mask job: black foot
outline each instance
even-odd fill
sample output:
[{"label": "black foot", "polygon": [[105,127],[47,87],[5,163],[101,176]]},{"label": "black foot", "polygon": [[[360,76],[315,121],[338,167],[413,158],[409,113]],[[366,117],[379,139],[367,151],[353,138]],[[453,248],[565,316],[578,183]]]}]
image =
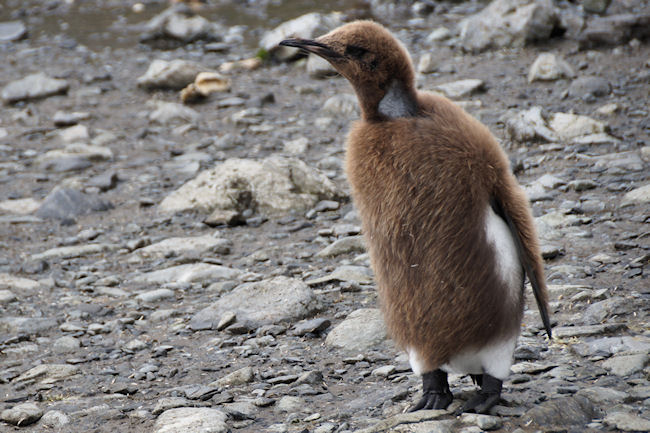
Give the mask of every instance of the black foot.
[{"label": "black foot", "polygon": [[423,396],[416,405],[409,409],[409,412],[412,412],[423,409],[427,410],[432,409],[446,409],[453,400],[453,396],[450,391],[447,379],[447,373],[438,369],[423,375]]},{"label": "black foot", "polygon": [[483,414],[487,414],[491,408],[499,402],[502,388],[502,381],[487,374],[483,374],[481,379],[473,379],[477,382],[481,382],[481,390],[464,404],[458,413],[469,412]]}]

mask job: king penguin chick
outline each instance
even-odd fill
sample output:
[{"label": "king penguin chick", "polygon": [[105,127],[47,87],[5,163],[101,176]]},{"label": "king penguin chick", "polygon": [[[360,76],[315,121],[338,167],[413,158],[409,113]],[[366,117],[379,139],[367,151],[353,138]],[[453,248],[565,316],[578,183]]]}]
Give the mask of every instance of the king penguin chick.
[{"label": "king penguin chick", "polygon": [[470,374],[481,390],[462,406],[462,411],[486,413],[499,401],[503,381],[508,376],[523,313],[525,272],[531,282],[547,334],[551,336],[542,261],[528,200],[511,173],[507,157],[487,128],[449,100],[441,96],[416,90],[411,59],[402,44],[379,24],[369,21],[357,21],[342,26],[315,40],[289,39],[280,43],[285,46],[297,47],[324,58],[352,84],[360,105],[362,118],[354,123],[347,139],[346,170],[354,202],[359,212],[377,284],[382,311],[391,336],[408,354],[412,370],[423,377],[423,397],[410,410],[447,408],[453,399],[447,380],[448,372]]}]

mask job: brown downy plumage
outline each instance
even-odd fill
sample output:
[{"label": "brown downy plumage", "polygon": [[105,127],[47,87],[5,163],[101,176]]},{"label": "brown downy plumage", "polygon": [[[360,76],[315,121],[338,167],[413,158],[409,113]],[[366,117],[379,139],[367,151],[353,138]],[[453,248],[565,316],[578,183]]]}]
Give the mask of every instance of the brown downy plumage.
[{"label": "brown downy plumage", "polygon": [[281,44],[300,48],[326,58],[354,86],[362,111],[362,120],[354,123],[347,139],[346,171],[361,218],[380,295],[381,306],[391,335],[404,349],[417,351],[424,372],[439,369],[460,353],[479,350],[493,342],[518,335],[523,309],[523,276],[515,289],[504,281],[497,254],[486,233],[486,214],[490,208],[509,226],[521,265],[531,281],[547,333],[551,334],[547,313],[547,296],[536,232],[527,199],[511,173],[507,157],[487,128],[449,100],[438,95],[416,91],[412,63],[406,50],[386,29],[371,21],[358,21],[343,26],[315,40],[291,39]]}]

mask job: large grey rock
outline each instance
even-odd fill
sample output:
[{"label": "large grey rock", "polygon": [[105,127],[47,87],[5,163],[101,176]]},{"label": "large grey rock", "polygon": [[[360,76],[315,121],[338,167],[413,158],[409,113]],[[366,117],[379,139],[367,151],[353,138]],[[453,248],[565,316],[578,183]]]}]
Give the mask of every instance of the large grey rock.
[{"label": "large grey rock", "polygon": [[592,386],[594,387],[586,387],[579,390],[575,395],[587,398],[596,404],[613,403],[618,403],[626,400],[630,396],[625,392],[606,387]]},{"label": "large grey rock", "polygon": [[534,41],[548,39],[558,21],[558,13],[551,0],[495,0],[480,12],[460,21],[460,37],[462,46],[465,50],[474,52],[503,47],[519,47]]},{"label": "large grey rock", "polygon": [[574,71],[568,63],[560,57],[552,53],[540,53],[530,68],[528,76],[528,82],[530,83],[537,80],[544,81],[552,81],[561,78],[570,78],[575,76]]},{"label": "large grey rock", "polygon": [[280,60],[286,61],[294,57],[299,53],[298,49],[291,47],[277,46],[282,40],[296,37],[310,39],[318,37],[339,26],[343,23],[341,14],[337,12],[326,14],[313,12],[301,16],[283,23],[263,36],[260,42],[260,46]]},{"label": "large grey rock", "polygon": [[41,253],[34,254],[30,257],[32,261],[48,260],[53,259],[65,259],[97,254],[118,249],[119,245],[114,244],[97,243],[99,244],[92,244],[64,247],[58,247],[47,250]]},{"label": "large grey rock", "polygon": [[602,363],[602,367],[614,374],[623,377],[631,375],[639,371],[642,371],[647,364],[649,359],[648,353],[636,353],[634,354],[623,354],[615,356]]},{"label": "large grey rock", "polygon": [[15,379],[13,380],[16,382],[20,382],[32,380],[36,380],[44,384],[50,384],[64,379],[79,373],[80,371],[79,367],[73,365],[63,364],[41,364],[25,372]]},{"label": "large grey rock", "polygon": [[61,172],[86,168],[91,166],[93,162],[107,161],[113,159],[113,152],[108,147],[94,146],[78,143],[73,143],[62,149],[57,149],[49,151],[36,158],[36,161],[42,169],[50,171]]},{"label": "large grey rock", "polygon": [[35,423],[43,416],[43,410],[33,403],[22,403],[5,410],[0,413],[0,420],[13,425],[21,427]]},{"label": "large grey rock", "polygon": [[603,420],[606,425],[616,428],[620,431],[633,432],[646,432],[650,431],[650,420],[640,417],[633,413],[618,410],[608,413],[604,420]]},{"label": "large grey rock", "polygon": [[636,188],[626,193],[623,197],[621,201],[621,206],[623,207],[637,204],[642,205],[650,203],[650,184],[648,184],[643,186]]},{"label": "large grey rock", "polygon": [[335,327],[328,335],[326,339],[326,344],[335,347],[351,352],[364,352],[376,346],[382,342],[387,338],[386,328],[381,313],[378,309],[360,309],[354,311],[342,322]]},{"label": "large grey rock", "polygon": [[50,96],[67,92],[69,85],[66,80],[50,78],[44,73],[36,73],[19,80],[13,81],[6,85],[0,93],[0,95],[6,103],[12,103],[24,100],[44,98]]},{"label": "large grey rock", "polygon": [[578,425],[583,426],[590,422],[594,418],[599,417],[599,411],[590,400],[584,397],[576,396],[570,396],[544,401],[526,412],[523,418],[524,422],[531,422],[541,427],[545,427],[549,428],[553,427],[574,426]]},{"label": "large grey rock", "polygon": [[61,220],[68,219],[73,219],[78,216],[96,212],[109,210],[113,207],[111,203],[95,195],[89,195],[72,188],[56,188],[47,195],[35,214],[37,217],[45,219],[57,219]]},{"label": "large grey rock", "polygon": [[589,97],[600,97],[608,95],[611,91],[611,86],[607,80],[603,78],[595,76],[580,76],[572,81],[568,89],[568,95],[572,97],[578,97],[582,98]]},{"label": "large grey rock", "polygon": [[625,152],[619,152],[602,155],[598,157],[594,166],[597,169],[606,169],[608,174],[626,174],[632,172],[642,171],[645,167],[645,163],[637,152],[633,151],[627,151]]},{"label": "large grey rock", "polygon": [[606,337],[576,344],[572,347],[581,357],[598,356],[611,356],[609,355],[625,352],[650,352],[650,338],[645,336],[626,336],[622,337]]},{"label": "large grey rock", "polygon": [[136,257],[144,258],[148,259],[181,256],[199,257],[210,254],[228,254],[232,245],[232,241],[222,238],[217,238],[211,235],[203,235],[205,236],[185,237],[175,237],[166,239],[154,244],[136,250],[133,254]]},{"label": "large grey rock", "polygon": [[178,59],[168,61],[157,59],[150,64],[146,73],[137,79],[138,86],[150,89],[160,88],[175,89],[181,89],[194,81],[197,75],[202,72],[207,70],[199,64],[195,62]]},{"label": "large grey rock", "polygon": [[24,294],[31,294],[40,288],[40,284],[36,281],[27,278],[19,277],[10,274],[4,273],[0,273],[0,289],[10,289],[17,293]]},{"label": "large grey rock", "polygon": [[181,407],[167,410],[160,414],[154,426],[154,433],[225,433],[229,432],[229,428],[226,423],[227,415],[223,412],[219,410],[210,408],[195,408]]},{"label": "large grey rock", "polygon": [[192,210],[208,213],[216,209],[235,210],[241,211],[251,209],[267,214],[281,214],[293,210],[303,211],[312,207],[320,200],[340,197],[341,193],[329,179],[319,171],[294,158],[285,158],[272,156],[258,161],[246,159],[229,159],[214,168],[201,172],[198,176],[167,196],[160,204],[160,210],[167,212],[174,212]]},{"label": "large grey rock", "polygon": [[41,333],[56,327],[58,322],[53,318],[37,318],[8,316],[4,316],[0,318],[0,331],[13,334],[22,333],[39,335]]},{"label": "large grey rock", "polygon": [[0,42],[8,42],[15,41],[19,40],[23,38],[27,35],[27,29],[23,22],[19,21],[9,21],[7,22],[0,22]]},{"label": "large grey rock", "polygon": [[239,277],[241,271],[223,266],[204,263],[196,263],[194,264],[187,264],[175,266],[134,276],[131,278],[134,283],[156,284],[173,283],[183,283],[200,281],[205,282],[228,280],[235,279]]},{"label": "large grey rock", "polygon": [[244,367],[234,371],[224,376],[209,384],[207,386],[215,385],[219,387],[227,387],[243,385],[252,382],[254,379],[254,370],[250,367]]},{"label": "large grey rock", "polygon": [[146,42],[154,42],[158,40],[170,40],[183,43],[188,43],[197,40],[220,41],[222,30],[217,24],[209,21],[203,17],[194,13],[190,8],[184,5],[177,5],[167,9],[153,18],[146,24],[144,33],[141,37],[141,41]]},{"label": "large grey rock", "polygon": [[644,40],[650,36],[650,10],[646,4],[646,8],[633,13],[619,14],[600,17],[592,17],[586,21],[586,25],[584,29],[576,35],[581,48],[589,48],[603,46],[613,46],[622,44],[632,39]]},{"label": "large grey rock", "polygon": [[250,322],[258,325],[271,324],[286,321],[295,321],[303,318],[313,313],[318,307],[318,301],[309,287],[303,281],[281,276],[270,279],[240,285],[211,305],[197,313],[190,322],[190,327],[194,329],[216,329],[222,316],[226,313],[235,313],[238,322]]}]

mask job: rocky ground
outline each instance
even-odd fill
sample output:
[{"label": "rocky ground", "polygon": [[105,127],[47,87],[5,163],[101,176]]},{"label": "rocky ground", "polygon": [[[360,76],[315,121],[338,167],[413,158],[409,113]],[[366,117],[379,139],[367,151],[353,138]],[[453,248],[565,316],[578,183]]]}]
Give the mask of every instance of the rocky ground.
[{"label": "rocky ground", "polygon": [[[197,16],[166,10],[162,1],[52,2],[1,0],[0,11],[0,203],[0,431],[141,432],[468,432],[585,432],[650,430],[648,267],[650,260],[650,129],[648,107],[650,83],[649,9],[642,0],[562,2],[523,0],[487,4],[474,2],[320,2],[315,15],[272,28],[311,11],[309,2],[206,2]],[[313,37],[354,17],[372,17],[385,23],[408,47],[417,66],[419,88],[446,93],[489,126],[508,150],[516,174],[529,193],[542,241],[556,338],[547,342],[532,298],[527,309],[511,375],[491,416],[451,414],[474,389],[468,378],[450,377],[456,399],[449,410],[401,414],[420,393],[420,380],[410,372],[406,358],[387,340],[378,310],[372,275],[342,168],[346,130],[358,113],[349,85],[314,60],[290,61],[296,52],[274,51],[274,45],[288,33]],[[198,72],[213,72],[200,77],[181,99],[178,91],[194,81]]]}]

